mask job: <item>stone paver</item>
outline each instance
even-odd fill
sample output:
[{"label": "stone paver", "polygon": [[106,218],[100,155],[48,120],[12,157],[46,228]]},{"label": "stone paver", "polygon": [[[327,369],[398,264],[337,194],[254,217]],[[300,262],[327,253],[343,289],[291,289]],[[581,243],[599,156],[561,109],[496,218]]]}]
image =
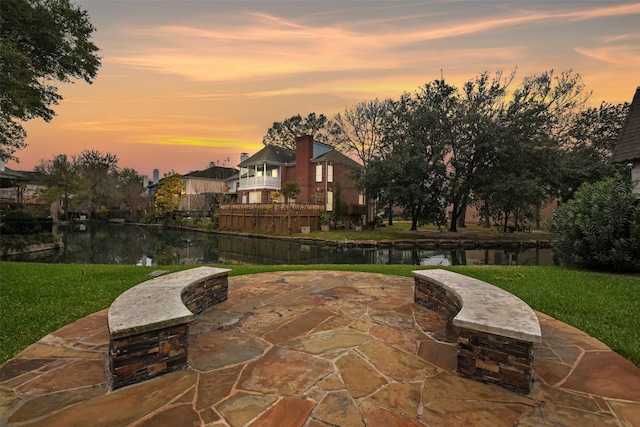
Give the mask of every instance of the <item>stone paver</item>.
[{"label": "stone paver", "polygon": [[544,341],[534,347],[535,384],[528,397],[455,375],[456,339],[448,323],[413,302],[413,279],[362,273],[318,271],[314,272],[278,272],[229,278],[229,300],[201,314],[190,327],[189,368],[115,391],[109,391],[107,361],[108,341],[106,309],[53,332],[0,367],[0,425],[15,426],[256,426],[260,427],[395,426],[640,426],[640,370],[600,342],[578,330],[538,312]]}]

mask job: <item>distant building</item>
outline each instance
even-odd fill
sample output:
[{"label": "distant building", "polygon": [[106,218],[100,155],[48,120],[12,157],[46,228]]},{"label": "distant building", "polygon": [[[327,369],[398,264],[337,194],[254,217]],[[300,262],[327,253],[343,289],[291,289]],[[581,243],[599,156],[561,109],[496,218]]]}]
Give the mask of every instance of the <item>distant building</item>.
[{"label": "distant building", "polygon": [[313,141],[311,135],[297,137],[295,150],[269,145],[250,157],[245,155],[241,158],[238,191],[238,204],[264,204],[285,202],[280,192],[284,183],[295,180],[301,191],[294,201],[298,203],[322,204],[329,213],[336,212],[339,194],[341,206],[346,209],[342,212],[345,217],[353,217],[364,214],[364,198],[352,178],[354,170],[363,166],[330,146]]},{"label": "distant building", "polygon": [[220,166],[210,163],[209,168],[199,171],[194,171],[182,176],[185,187],[185,196],[182,200],[180,210],[188,211],[199,210],[207,210],[222,203],[228,203],[230,200],[228,195],[233,193],[233,189],[229,188],[229,180],[238,176],[238,169]]},{"label": "distant building", "polygon": [[634,192],[639,199],[640,197],[640,85],[636,90],[627,118],[618,139],[614,149],[612,161],[616,163],[632,163],[632,168],[631,174],[634,185]]},{"label": "distant building", "polygon": [[38,176],[36,172],[28,171],[19,171],[11,169],[5,166],[5,162],[0,159],[0,212],[6,212],[15,206],[19,205],[27,208],[41,216],[51,216],[55,217],[58,215],[59,207],[57,203],[47,203],[38,197],[38,190],[42,188],[38,183]]},{"label": "distant building", "polygon": [[[238,170],[234,168],[219,166],[212,162],[207,169],[197,171],[193,171],[181,176],[185,186],[185,192],[178,210],[187,212],[196,211],[207,211],[211,208],[221,203],[228,203],[235,199],[235,189],[236,185],[233,179],[237,180],[238,174]],[[153,182],[149,184],[148,189],[149,193],[153,196],[162,185],[165,178],[159,179],[159,172],[155,168],[153,178]]]}]

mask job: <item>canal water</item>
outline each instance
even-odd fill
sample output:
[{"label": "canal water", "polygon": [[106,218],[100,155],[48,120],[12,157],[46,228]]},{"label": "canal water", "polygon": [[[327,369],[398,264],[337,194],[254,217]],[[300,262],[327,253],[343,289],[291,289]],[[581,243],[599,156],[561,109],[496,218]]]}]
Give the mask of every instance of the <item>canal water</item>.
[{"label": "canal water", "polygon": [[56,225],[53,230],[65,243],[64,249],[7,257],[6,261],[25,261],[49,263],[112,264],[138,265],[259,264],[400,264],[436,266],[492,264],[507,265],[553,265],[552,249],[526,248],[433,250],[417,249],[339,247],[335,245],[306,244],[287,240],[232,236],[122,224],[89,223],[70,226]]}]

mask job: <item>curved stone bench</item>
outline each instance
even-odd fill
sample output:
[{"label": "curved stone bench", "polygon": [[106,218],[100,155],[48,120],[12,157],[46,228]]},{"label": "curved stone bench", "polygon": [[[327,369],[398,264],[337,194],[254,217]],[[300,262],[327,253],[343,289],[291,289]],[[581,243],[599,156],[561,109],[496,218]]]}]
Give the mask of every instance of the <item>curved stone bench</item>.
[{"label": "curved stone bench", "polygon": [[457,374],[486,382],[496,384],[521,393],[529,393],[532,385],[533,357],[533,344],[541,342],[542,336],[538,319],[534,311],[519,298],[497,287],[473,278],[445,270],[436,269],[413,271],[415,286],[414,301],[435,312],[453,324],[458,336]]},{"label": "curved stone bench", "polygon": [[158,277],[139,284],[121,294],[110,306],[108,314],[108,323],[110,338],[110,346],[109,355],[112,389],[140,382],[150,378],[186,367],[188,354],[188,326],[195,316],[208,308],[227,300],[228,290],[228,275],[231,270],[211,267],[199,267]]}]

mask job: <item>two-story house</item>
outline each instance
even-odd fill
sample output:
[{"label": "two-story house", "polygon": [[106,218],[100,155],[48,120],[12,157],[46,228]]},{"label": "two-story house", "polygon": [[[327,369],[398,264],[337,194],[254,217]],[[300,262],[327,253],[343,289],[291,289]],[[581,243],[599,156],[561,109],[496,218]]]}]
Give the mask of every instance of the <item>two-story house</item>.
[{"label": "two-story house", "polygon": [[[194,171],[181,175],[185,188],[178,210],[187,212],[208,210],[212,207],[222,203],[228,203],[234,199],[237,186],[233,179],[237,180],[238,170],[234,168],[219,166],[212,162],[205,170]],[[158,179],[159,171],[154,169],[154,175],[153,182],[148,184],[147,189],[152,197],[164,183],[164,178]]]},{"label": "two-story house", "polygon": [[199,211],[208,209],[221,203],[228,203],[230,194],[235,190],[228,187],[228,180],[238,174],[237,169],[215,165],[212,162],[207,169],[191,172],[182,176],[185,187],[185,196],[181,202],[180,210],[187,211]]},{"label": "two-story house", "polygon": [[283,184],[289,181],[296,181],[301,191],[294,202],[298,203],[323,204],[327,212],[331,213],[336,211],[338,200],[346,210],[342,213],[346,217],[355,217],[364,214],[364,197],[353,180],[354,169],[361,168],[360,164],[330,146],[313,141],[311,135],[297,137],[295,150],[269,145],[250,157],[244,155],[241,159],[238,192],[238,204],[265,204],[284,201],[279,194]]}]

